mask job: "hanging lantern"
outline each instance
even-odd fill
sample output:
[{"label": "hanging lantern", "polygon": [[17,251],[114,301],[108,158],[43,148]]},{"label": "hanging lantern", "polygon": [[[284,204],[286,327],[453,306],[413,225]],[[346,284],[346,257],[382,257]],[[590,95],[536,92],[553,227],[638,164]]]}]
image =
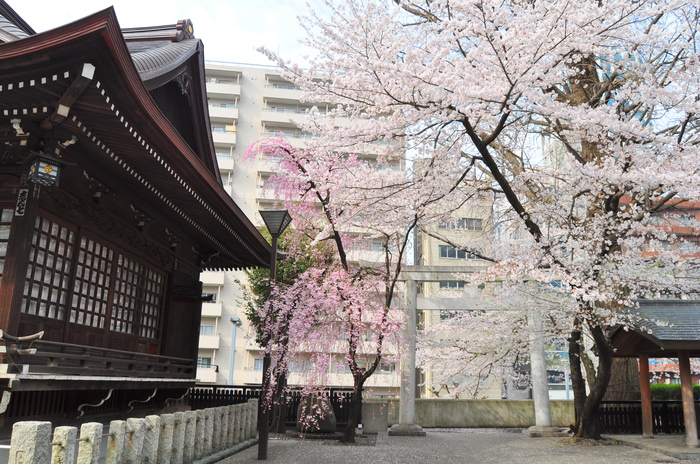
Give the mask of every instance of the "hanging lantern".
[{"label": "hanging lantern", "polygon": [[31,152],[31,155],[29,159],[30,167],[28,175],[28,180],[35,183],[46,186],[58,186],[60,174],[63,166],[72,165],[72,163],[68,163],[62,160],[58,159],[46,154]]}]

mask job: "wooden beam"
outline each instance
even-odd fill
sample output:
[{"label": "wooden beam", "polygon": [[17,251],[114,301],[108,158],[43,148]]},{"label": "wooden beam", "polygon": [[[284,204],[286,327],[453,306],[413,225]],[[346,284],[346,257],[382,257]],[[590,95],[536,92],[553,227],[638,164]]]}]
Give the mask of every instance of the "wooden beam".
[{"label": "wooden beam", "polygon": [[698,432],[695,410],[692,386],[692,379],[690,365],[690,358],[688,350],[679,350],[678,355],[680,375],[684,419],[686,439],[686,447],[690,447],[695,448],[699,447]]},{"label": "wooden beam", "polygon": [[653,419],[652,412],[651,393],[649,377],[649,357],[645,354],[640,354],[639,357],[640,384],[641,390],[642,427],[642,434],[643,438],[653,438]]}]

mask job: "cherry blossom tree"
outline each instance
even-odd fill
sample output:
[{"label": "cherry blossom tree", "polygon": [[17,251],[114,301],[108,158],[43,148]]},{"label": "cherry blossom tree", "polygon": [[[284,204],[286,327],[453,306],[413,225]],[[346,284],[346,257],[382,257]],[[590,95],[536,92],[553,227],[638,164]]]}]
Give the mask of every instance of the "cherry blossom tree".
[{"label": "cherry blossom tree", "polygon": [[[578,437],[600,438],[596,411],[610,379],[612,352],[605,328],[615,324],[628,324],[624,309],[645,295],[661,294],[681,295],[694,290],[696,259],[668,229],[654,224],[649,218],[686,200],[699,201],[700,59],[698,55],[699,6],[692,0],[565,2],[558,0],[427,0],[414,2],[403,0],[328,0],[329,15],[307,16],[308,44],[316,51],[307,70],[278,60],[311,101],[331,102],[332,112],[310,114],[303,128],[317,135],[309,144],[317,155],[330,160],[334,153],[364,153],[367,146],[389,142],[380,160],[404,155],[426,157],[428,169],[412,178],[403,191],[389,181],[353,191],[365,197],[339,198],[337,205],[400,194],[415,200],[417,193],[455,187],[465,199],[474,194],[474,184],[455,180],[471,178],[487,183],[502,207],[497,209],[501,232],[490,256],[495,263],[476,282],[490,280],[556,282],[569,292],[560,309],[565,310]],[[597,360],[589,393],[584,385],[585,335],[593,341]],[[339,229],[330,208],[325,237],[339,241]],[[363,179],[364,171],[352,167],[341,174]],[[326,170],[321,178],[332,183],[338,171]],[[324,192],[315,201],[325,202]]]}]

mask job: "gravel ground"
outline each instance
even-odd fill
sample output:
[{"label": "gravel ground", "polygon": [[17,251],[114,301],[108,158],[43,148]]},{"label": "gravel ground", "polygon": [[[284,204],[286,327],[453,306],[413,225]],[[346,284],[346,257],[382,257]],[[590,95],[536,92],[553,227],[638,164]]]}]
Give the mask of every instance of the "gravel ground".
[{"label": "gravel ground", "polygon": [[[554,438],[529,438],[516,429],[427,429],[427,437],[390,437],[385,433],[361,439],[359,445],[344,445],[332,440],[303,440],[281,437],[270,439],[268,447],[268,462],[289,464],[473,464],[626,464],[648,464],[689,462],[656,453],[609,442],[602,444],[595,442],[573,443],[570,439]],[[221,464],[248,463],[257,460],[257,445],[219,462]]]}]

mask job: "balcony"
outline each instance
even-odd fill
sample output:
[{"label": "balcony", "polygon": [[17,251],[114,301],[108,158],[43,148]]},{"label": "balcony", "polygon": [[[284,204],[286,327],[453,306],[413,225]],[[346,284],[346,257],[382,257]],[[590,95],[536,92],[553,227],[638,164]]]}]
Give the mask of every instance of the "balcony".
[{"label": "balcony", "polygon": [[235,146],[236,142],[236,131],[228,131],[222,132],[214,130],[213,133],[213,140],[215,144],[222,144],[231,145]]},{"label": "balcony", "polygon": [[225,272],[221,271],[207,271],[200,274],[200,278],[204,286],[223,286],[225,281]]},{"label": "balcony", "polygon": [[216,95],[226,96],[229,97],[235,95],[240,95],[241,91],[241,85],[232,82],[218,83],[212,82],[208,82],[206,85],[207,94],[211,96]]},{"label": "balcony", "polygon": [[287,125],[296,126],[306,121],[307,116],[304,112],[281,108],[269,109],[270,108],[262,110],[262,121],[266,123],[284,124]]},{"label": "balcony", "polygon": [[199,346],[198,344],[199,349],[219,349],[220,341],[220,335],[200,335],[199,340]]},{"label": "balcony", "polygon": [[229,108],[231,107],[222,107],[218,105],[209,105],[209,114],[210,118],[215,119],[224,119],[233,121],[238,119],[238,107]]},{"label": "balcony", "polygon": [[243,384],[262,384],[262,371],[257,371],[250,368],[245,368],[243,378]]},{"label": "balcony", "polygon": [[233,171],[234,169],[234,159],[230,157],[226,158],[222,157],[217,157],[217,162],[220,170],[223,171]]},{"label": "balcony", "polygon": [[[221,317],[222,313],[222,303],[202,303],[202,317]],[[201,340],[200,343],[201,345]]]},{"label": "balcony", "polygon": [[212,367],[197,367],[196,374],[196,378],[198,383],[216,383],[218,374],[215,367],[211,366]]},{"label": "balcony", "polygon": [[295,87],[291,84],[271,83],[273,84],[266,85],[263,90],[263,97],[266,98],[284,101],[297,102],[301,99],[303,93],[301,89]]}]

